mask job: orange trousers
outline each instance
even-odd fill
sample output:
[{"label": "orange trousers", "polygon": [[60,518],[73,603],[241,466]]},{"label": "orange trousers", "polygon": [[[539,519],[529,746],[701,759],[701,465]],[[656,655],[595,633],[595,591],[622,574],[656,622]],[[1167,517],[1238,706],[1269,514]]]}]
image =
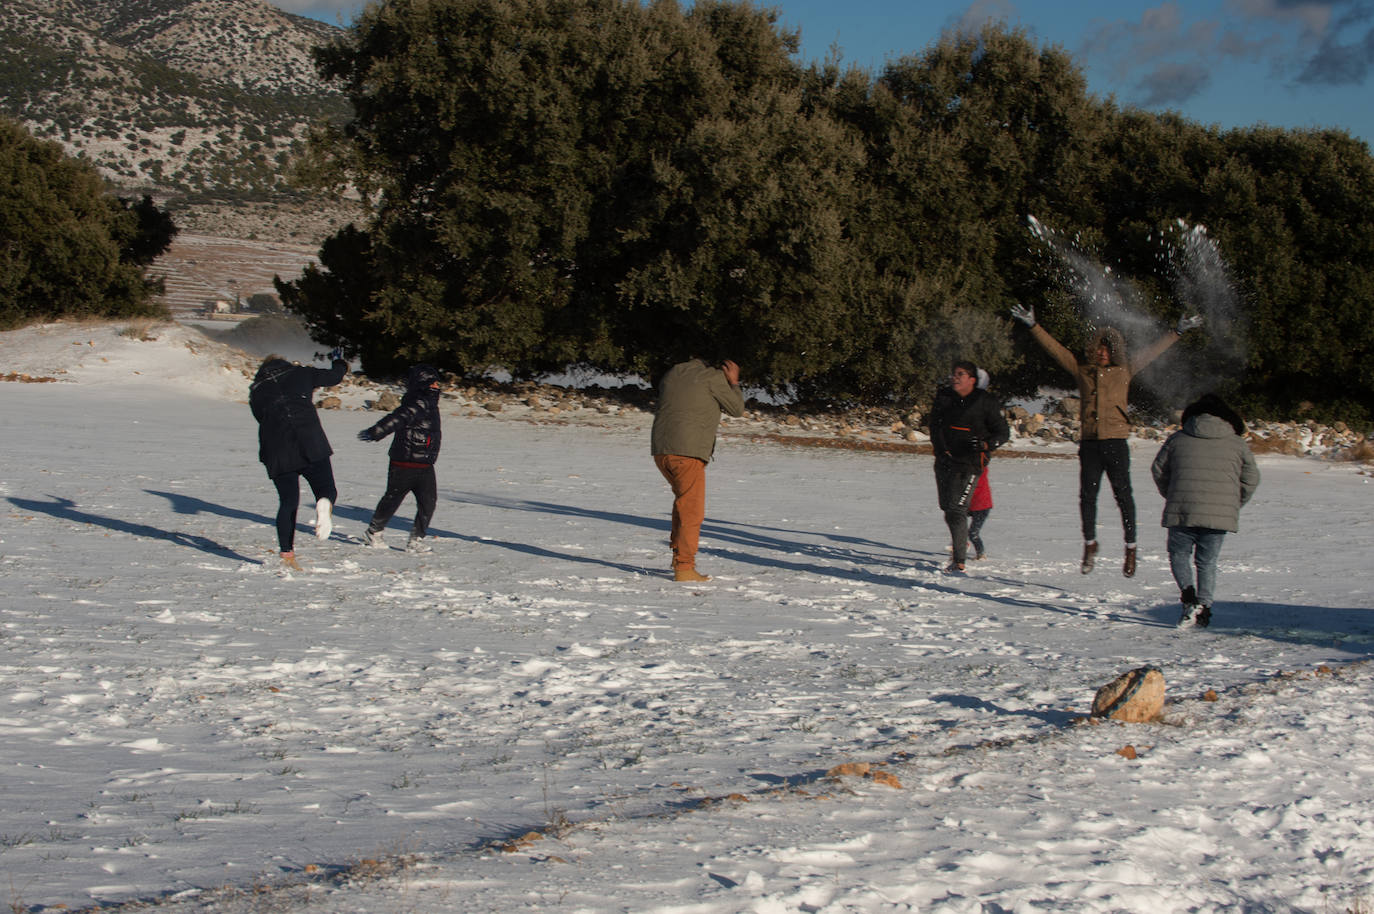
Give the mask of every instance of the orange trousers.
[{"label": "orange trousers", "polygon": [[694,568],[700,532],[705,510],[705,462],[698,458],[673,455],[654,455],[655,464],[670,485],[674,496],[670,542],[673,555],[673,569]]}]

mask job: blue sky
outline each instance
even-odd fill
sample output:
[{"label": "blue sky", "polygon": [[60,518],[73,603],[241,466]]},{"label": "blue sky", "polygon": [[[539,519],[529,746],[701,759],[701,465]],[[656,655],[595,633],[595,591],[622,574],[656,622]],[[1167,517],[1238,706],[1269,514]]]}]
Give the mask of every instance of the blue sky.
[{"label": "blue sky", "polygon": [[[818,60],[837,47],[843,61],[876,70],[888,59],[922,51],[947,29],[973,28],[990,19],[1027,29],[1037,43],[1062,46],[1085,71],[1090,93],[1154,111],[1173,110],[1194,121],[1226,128],[1264,124],[1280,127],[1340,128],[1374,145],[1374,0],[1192,0],[1188,3],[981,0],[970,3],[941,0],[783,0],[759,5],[778,9],[783,27],[801,30],[803,60]],[[353,0],[272,0],[278,7],[336,24],[348,24],[362,4]]]}]

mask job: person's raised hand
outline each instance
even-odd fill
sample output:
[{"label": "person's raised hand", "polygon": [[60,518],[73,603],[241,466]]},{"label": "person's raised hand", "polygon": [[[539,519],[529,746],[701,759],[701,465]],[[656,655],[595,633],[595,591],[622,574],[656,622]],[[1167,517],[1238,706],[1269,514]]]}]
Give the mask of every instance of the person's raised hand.
[{"label": "person's raised hand", "polygon": [[1011,306],[1010,311],[1011,315],[1017,320],[1023,323],[1028,327],[1032,327],[1036,325],[1036,320],[1033,309],[1029,306],[1018,303]]},{"label": "person's raised hand", "polygon": [[738,365],[734,361],[726,359],[722,364],[721,369],[724,374],[727,381],[732,387],[739,386],[740,380],[740,370]]},{"label": "person's raised hand", "polygon": [[1199,314],[1181,316],[1176,325],[1175,329],[1178,334],[1182,335],[1188,331],[1201,326],[1204,320]]}]

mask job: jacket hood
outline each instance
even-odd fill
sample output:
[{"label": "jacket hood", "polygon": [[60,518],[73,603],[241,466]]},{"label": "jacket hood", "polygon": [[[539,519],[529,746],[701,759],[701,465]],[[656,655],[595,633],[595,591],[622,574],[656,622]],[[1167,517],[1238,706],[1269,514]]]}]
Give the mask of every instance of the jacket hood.
[{"label": "jacket hood", "polygon": [[407,381],[407,391],[415,393],[422,392],[440,381],[439,371],[434,366],[427,364],[417,364],[410,368]]},{"label": "jacket hood", "polygon": [[1095,363],[1097,350],[1100,344],[1105,340],[1111,352],[1110,365],[1125,365],[1126,353],[1126,346],[1124,336],[1116,327],[1103,327],[1096,330],[1090,337],[1086,346],[1085,353],[1090,363]]},{"label": "jacket hood", "polygon": [[280,357],[270,357],[262,363],[255,376],[254,383],[260,382],[266,380],[279,374],[283,371],[294,367],[291,363]]},{"label": "jacket hood", "polygon": [[1201,417],[1210,416],[1227,423],[1233,433],[1242,437],[1245,433],[1245,424],[1241,416],[1219,397],[1213,394],[1207,394],[1185,408],[1181,419],[1186,427],[1191,420]]},{"label": "jacket hood", "polygon": [[1184,422],[1183,428],[1184,433],[1196,438],[1212,439],[1233,437],[1235,433],[1231,425],[1222,418],[1209,414],[1200,414],[1190,418]]}]

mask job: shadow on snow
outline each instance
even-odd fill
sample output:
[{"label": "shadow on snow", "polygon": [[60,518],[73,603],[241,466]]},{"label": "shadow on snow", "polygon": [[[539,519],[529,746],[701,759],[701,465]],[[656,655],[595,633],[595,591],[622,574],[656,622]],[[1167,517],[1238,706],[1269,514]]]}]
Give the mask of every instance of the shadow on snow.
[{"label": "shadow on snow", "polygon": [[261,564],[258,560],[252,559],[207,537],[174,530],[164,530],[147,524],[131,522],[79,510],[71,499],[48,495],[46,502],[31,499],[8,497],[9,502],[20,509],[78,523],[87,524],[118,532],[164,541],[196,549],[219,557],[257,564]]}]

